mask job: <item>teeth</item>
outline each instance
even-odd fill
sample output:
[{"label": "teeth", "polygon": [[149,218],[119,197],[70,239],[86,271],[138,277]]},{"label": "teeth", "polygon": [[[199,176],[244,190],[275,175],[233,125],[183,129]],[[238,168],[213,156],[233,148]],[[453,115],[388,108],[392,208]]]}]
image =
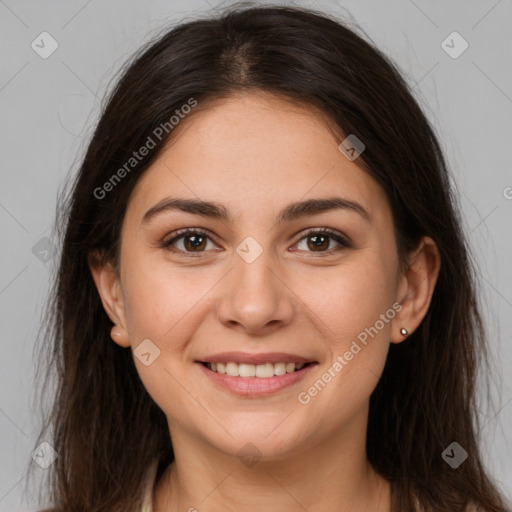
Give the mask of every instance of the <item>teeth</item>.
[{"label": "teeth", "polygon": [[263,378],[268,378],[274,376],[274,365],[271,363],[267,363],[262,365],[257,365],[255,366],[256,372],[256,377]]},{"label": "teeth", "polygon": [[249,364],[242,364],[236,365],[235,363],[231,363],[235,366],[238,366],[237,373],[235,376],[248,377],[255,377],[256,375],[256,369],[255,365]]},{"label": "teeth", "polygon": [[226,373],[227,375],[236,377],[240,375],[239,374],[238,364],[237,364],[233,362],[228,362],[226,365]]},{"label": "teeth", "polygon": [[280,362],[278,363],[274,363],[273,368],[274,366],[274,374],[277,375],[277,376],[286,374],[286,363]]},{"label": "teeth", "polygon": [[236,377],[249,377],[268,378],[275,375],[278,376],[297,371],[304,367],[304,363],[284,363],[284,362],[260,364],[256,365],[243,363],[239,364],[234,362],[228,362],[226,363],[206,363],[209,369],[218,373]]}]

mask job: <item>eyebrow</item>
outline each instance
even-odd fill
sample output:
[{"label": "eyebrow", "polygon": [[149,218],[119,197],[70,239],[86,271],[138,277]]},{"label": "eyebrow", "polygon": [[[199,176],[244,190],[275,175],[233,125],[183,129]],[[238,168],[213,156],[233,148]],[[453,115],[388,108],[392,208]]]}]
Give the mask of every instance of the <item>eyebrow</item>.
[{"label": "eyebrow", "polygon": [[[302,218],[309,215],[314,215],[334,210],[345,210],[357,213],[363,217],[366,221],[371,222],[371,217],[367,210],[359,203],[339,197],[311,199],[292,203],[285,207],[278,215],[277,220],[277,225]],[[209,218],[220,220],[232,224],[234,219],[224,205],[214,202],[183,198],[174,198],[168,197],[161,200],[147,211],[144,215],[141,224],[147,223],[158,215],[170,211],[180,211]]]}]

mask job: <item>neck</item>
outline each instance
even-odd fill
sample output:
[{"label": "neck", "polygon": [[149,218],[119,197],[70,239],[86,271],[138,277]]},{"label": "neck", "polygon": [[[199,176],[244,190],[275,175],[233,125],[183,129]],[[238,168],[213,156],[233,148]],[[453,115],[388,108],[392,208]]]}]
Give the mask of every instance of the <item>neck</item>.
[{"label": "neck", "polygon": [[366,458],[365,445],[366,433],[359,422],[355,420],[352,432],[343,431],[343,433],[299,449],[294,453],[269,458],[265,457],[252,463],[222,451],[175,425],[171,429],[175,456],[175,460],[166,470],[156,486],[153,512],[166,512],[187,511],[191,512],[236,511],[258,512],[262,510],[279,510],[283,512],[296,512],[301,509],[310,512],[355,512],[371,510],[375,512],[386,512],[390,510],[390,483],[374,471]]}]

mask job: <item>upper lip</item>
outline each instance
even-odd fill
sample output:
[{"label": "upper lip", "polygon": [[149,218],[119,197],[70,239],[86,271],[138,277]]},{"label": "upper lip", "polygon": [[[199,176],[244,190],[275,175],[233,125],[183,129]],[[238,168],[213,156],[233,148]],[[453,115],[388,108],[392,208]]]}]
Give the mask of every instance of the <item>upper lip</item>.
[{"label": "upper lip", "polygon": [[205,358],[197,361],[201,362],[220,363],[232,362],[258,365],[259,364],[282,362],[285,363],[302,363],[317,362],[307,358],[293,354],[278,352],[271,352],[255,354],[240,352],[224,352],[213,355],[203,357]]}]

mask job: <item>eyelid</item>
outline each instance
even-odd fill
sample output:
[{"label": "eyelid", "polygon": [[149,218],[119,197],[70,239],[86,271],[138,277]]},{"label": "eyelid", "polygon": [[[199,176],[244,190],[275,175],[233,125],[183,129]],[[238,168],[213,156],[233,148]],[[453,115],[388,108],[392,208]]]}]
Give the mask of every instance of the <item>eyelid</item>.
[{"label": "eyelid", "polygon": [[[305,231],[300,233],[300,238],[298,238],[296,243],[300,242],[304,238],[308,236],[316,233],[329,235],[329,237],[333,239],[342,246],[346,248],[351,248],[352,244],[350,240],[346,235],[341,232],[332,229],[327,227],[319,228],[310,228]],[[325,253],[330,253],[331,250],[327,251],[323,251]],[[306,251],[314,253],[316,251]],[[321,253],[322,251],[318,251]]]},{"label": "eyelid", "polygon": [[[310,228],[295,235],[299,237],[293,245],[296,245],[305,238],[314,234],[325,234],[338,243],[340,247],[323,251],[304,251],[309,252],[329,255],[341,249],[352,248],[352,244],[347,236],[340,232],[327,227],[318,227],[316,228]],[[210,251],[201,251],[197,253],[179,250],[174,250],[170,248],[174,242],[189,235],[203,235],[210,239],[218,245],[216,241],[216,236],[208,230],[203,228],[193,228],[188,227],[176,231],[165,237],[161,243],[161,247],[179,254],[184,254],[193,257],[197,257]],[[293,251],[297,253],[302,251]]]},{"label": "eyelid", "polygon": [[203,228],[193,228],[188,227],[173,232],[165,236],[160,243],[160,246],[164,249],[175,253],[189,256],[194,257],[201,256],[209,251],[205,251],[196,253],[184,251],[172,248],[172,244],[176,241],[187,236],[198,235],[206,236],[208,238],[218,245],[217,240],[215,235],[208,230]]}]

